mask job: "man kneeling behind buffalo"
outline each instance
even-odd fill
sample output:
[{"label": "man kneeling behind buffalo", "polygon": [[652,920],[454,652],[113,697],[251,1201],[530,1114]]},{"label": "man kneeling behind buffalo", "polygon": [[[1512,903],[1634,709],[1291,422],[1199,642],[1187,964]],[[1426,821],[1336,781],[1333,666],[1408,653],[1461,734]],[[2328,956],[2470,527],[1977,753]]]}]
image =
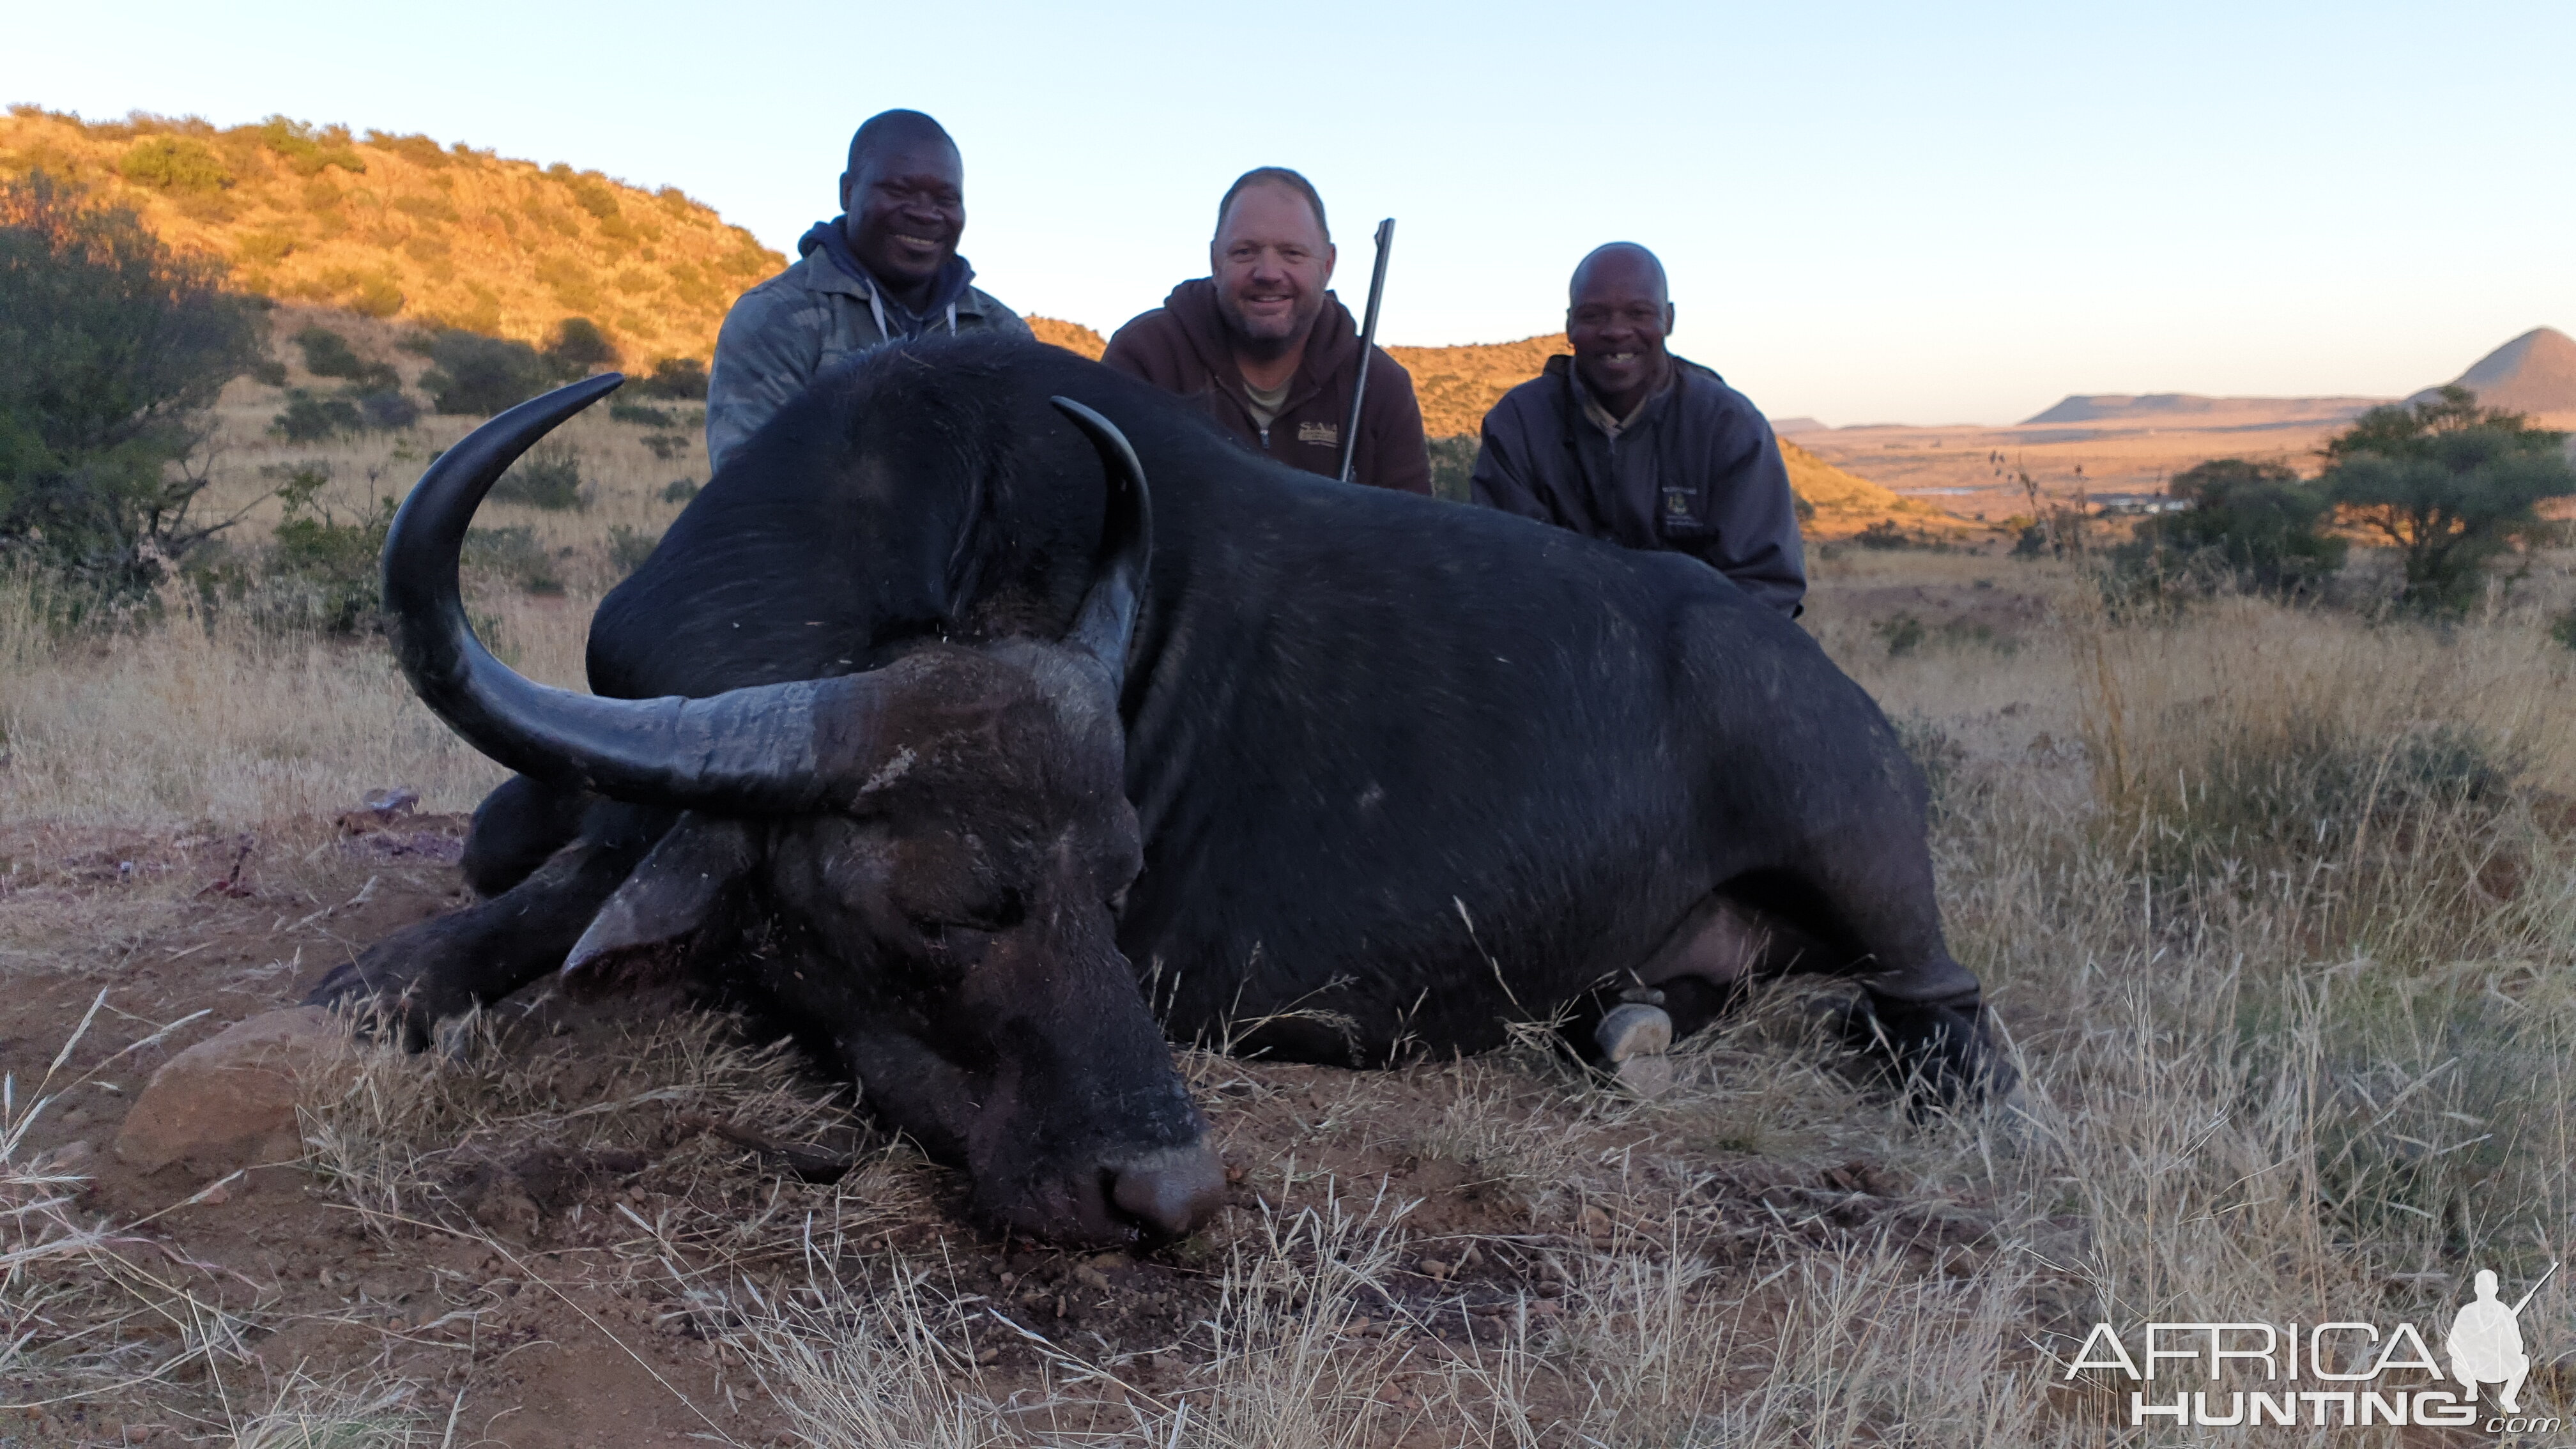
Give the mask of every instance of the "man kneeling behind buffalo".
[{"label": "man kneeling behind buffalo", "polygon": [[1354,483],[1423,494],[1431,492],[1427,444],[1409,373],[1382,350],[1372,348],[1356,442],[1345,439],[1363,351],[1351,314],[1327,288],[1336,260],[1320,198],[1306,178],[1287,168],[1263,167],[1243,174],[1223,196],[1210,253],[1211,275],[1176,286],[1161,308],[1135,317],[1112,338],[1102,359],[1106,365],[1202,404],[1221,429],[1255,450],[1310,473],[1339,477],[1346,442],[1356,450],[1349,476]]},{"label": "man kneeling behind buffalo", "polygon": [[1800,610],[1805,582],[1795,503],[1778,446],[1764,417],[1713,370],[1671,355],[1665,346],[1675,315],[1661,263],[1642,246],[1614,242],[1588,254],[1571,278],[1566,330],[1573,355],[1550,358],[1541,377],[1514,388],[1487,415],[1472,481],[1475,502],[1633,548],[1686,553],[1711,565],[1756,599],[1794,617]]}]

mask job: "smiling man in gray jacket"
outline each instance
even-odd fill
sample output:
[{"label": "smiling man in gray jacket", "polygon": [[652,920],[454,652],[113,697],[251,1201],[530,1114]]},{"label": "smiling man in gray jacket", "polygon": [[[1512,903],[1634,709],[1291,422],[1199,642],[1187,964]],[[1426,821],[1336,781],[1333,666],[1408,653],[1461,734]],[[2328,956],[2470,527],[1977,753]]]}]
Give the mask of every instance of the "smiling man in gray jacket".
[{"label": "smiling man in gray jacket", "polygon": [[944,129],[926,114],[891,109],[864,122],[852,139],[839,191],[844,215],[815,225],[799,241],[800,260],[738,299],[721,328],[710,379],[706,427],[711,469],[809,384],[824,367],[848,355],[925,333],[990,329],[1029,337],[1029,328],[1016,314],[971,284],[973,269],[956,251],[965,221],[961,154]]}]

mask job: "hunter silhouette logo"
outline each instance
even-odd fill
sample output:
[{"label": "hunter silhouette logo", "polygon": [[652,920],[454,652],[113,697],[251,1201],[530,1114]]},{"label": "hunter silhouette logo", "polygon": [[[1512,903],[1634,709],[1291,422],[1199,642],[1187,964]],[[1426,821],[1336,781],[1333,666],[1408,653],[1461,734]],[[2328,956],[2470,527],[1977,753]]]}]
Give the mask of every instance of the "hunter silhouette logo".
[{"label": "hunter silhouette logo", "polygon": [[2452,1376],[2464,1386],[2464,1399],[2475,1403],[2480,1383],[2499,1385],[2498,1404],[2508,1414],[2520,1413],[2517,1397],[2529,1371],[2530,1361],[2522,1342],[2518,1316],[2558,1269],[2555,1262],[2537,1283],[2509,1308],[2498,1301],[2498,1275],[2492,1270],[2479,1270],[2474,1277],[2475,1297],[2456,1312],[2445,1346],[2452,1365]]},{"label": "hunter silhouette logo", "polygon": [[[2555,1433],[2566,1426],[2559,1416],[2525,1416],[2518,1398],[2533,1365],[2522,1336],[2522,1315],[2559,1269],[2555,1262],[2510,1306],[2500,1299],[2498,1273],[2481,1268],[2473,1276],[2473,1297],[2453,1314],[2439,1354],[2413,1323],[2382,1324],[2352,1319],[2283,1324],[2254,1321],[2145,1323],[2142,1351],[2133,1355],[2114,1325],[2098,1322],[2065,1370],[2065,1382],[2086,1371],[2111,1371],[2135,1385],[2126,1396],[2130,1427],[2168,1420],[2175,1427],[2367,1427],[2375,1425],[2477,1428],[2500,1433]],[[2492,1387],[2496,1412],[2481,1411],[2480,1387]]]}]

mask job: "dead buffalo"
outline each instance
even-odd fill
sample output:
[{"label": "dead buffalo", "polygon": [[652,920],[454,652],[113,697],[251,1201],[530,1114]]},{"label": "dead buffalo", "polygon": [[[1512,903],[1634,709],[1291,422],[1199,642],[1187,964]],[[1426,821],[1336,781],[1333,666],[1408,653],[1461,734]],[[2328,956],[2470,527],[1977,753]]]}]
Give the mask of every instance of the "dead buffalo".
[{"label": "dead buffalo", "polygon": [[732,457],[593,620],[587,697],[528,684],[475,644],[456,593],[456,557],[473,508],[514,457],[618,382],[596,377],[501,415],[432,465],[395,523],[385,574],[404,667],[425,700],[475,745],[520,773],[478,811],[465,869],[482,902],[381,942],[316,992],[395,1002],[413,1031],[561,968],[684,954],[793,1025],[816,1053],[859,1079],[876,1113],[968,1170],[981,1213],[1027,1231],[1090,1242],[1184,1232],[1214,1208],[1222,1181],[1162,1034],[1335,1063],[1496,1046],[1509,1023],[1573,1007],[1581,1040],[1620,994],[1657,1000],[1682,1033],[1706,1024],[1750,977],[1799,968],[1857,981],[1865,1026],[1938,1096],[1972,1091],[1995,1075],[1975,981],[1944,946],[1924,836],[1924,781],[1876,705],[1800,630],[1691,558],[1629,552],[1498,513],[1321,481],[1241,451],[1181,402],[1055,348],[946,339],[878,350],[830,374]]}]

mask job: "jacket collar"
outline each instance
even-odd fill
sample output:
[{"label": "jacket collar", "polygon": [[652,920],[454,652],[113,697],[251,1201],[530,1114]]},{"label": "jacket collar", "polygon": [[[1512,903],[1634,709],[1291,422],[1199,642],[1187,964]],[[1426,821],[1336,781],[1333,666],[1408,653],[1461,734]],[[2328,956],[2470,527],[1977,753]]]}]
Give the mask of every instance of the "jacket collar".
[{"label": "jacket collar", "polygon": [[[1640,403],[1634,414],[1622,423],[1619,432],[1622,436],[1652,426],[1682,392],[1693,385],[1695,378],[1723,382],[1716,372],[1676,355],[1670,355],[1672,371],[1665,385]],[[1576,419],[1597,432],[1604,431],[1590,413],[1599,406],[1573,365],[1575,360],[1569,353],[1551,356],[1544,365],[1544,375],[1558,382],[1564,412],[1570,426]]]},{"label": "jacket collar", "polygon": [[[1176,321],[1200,363],[1225,392],[1241,400],[1249,395],[1218,308],[1214,278],[1203,277],[1182,282],[1168,294],[1163,307]],[[1327,291],[1323,306],[1312,325],[1282,411],[1292,411],[1322,390],[1324,383],[1357,354],[1358,338],[1352,315],[1333,292]]]},{"label": "jacket collar", "polygon": [[[886,292],[848,246],[844,218],[838,217],[814,224],[797,242],[809,290],[846,294],[893,311],[901,308],[890,292]],[[925,319],[935,322],[953,305],[959,316],[984,316],[981,295],[970,285],[975,271],[961,254],[951,258],[934,289]]]}]

